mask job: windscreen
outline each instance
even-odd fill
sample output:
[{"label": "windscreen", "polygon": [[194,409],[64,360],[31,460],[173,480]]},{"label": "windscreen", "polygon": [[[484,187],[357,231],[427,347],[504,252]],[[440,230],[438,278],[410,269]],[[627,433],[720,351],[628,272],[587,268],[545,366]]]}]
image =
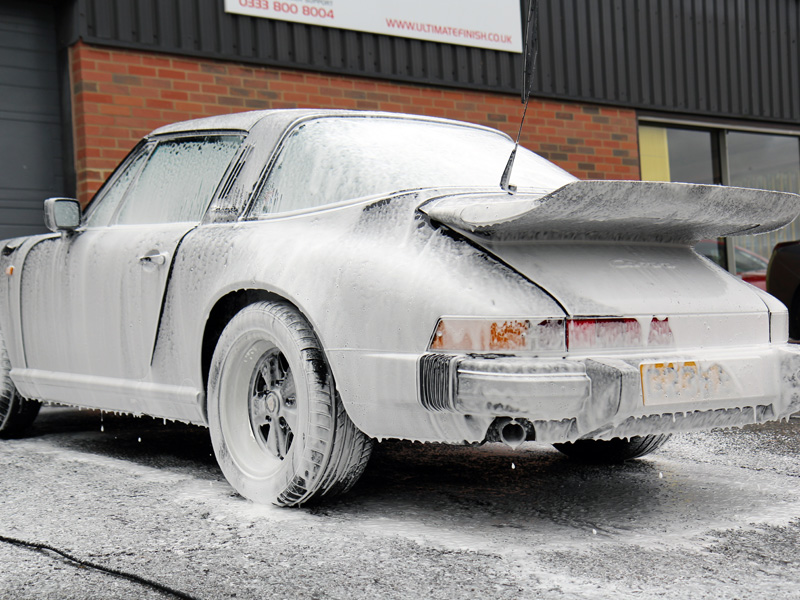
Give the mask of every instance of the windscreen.
[{"label": "windscreen", "polygon": [[[408,189],[431,187],[497,187],[514,143],[501,134],[487,130],[453,124],[386,118],[357,118],[338,117],[316,119],[300,125],[289,134],[254,204],[254,215],[303,209],[358,198]],[[520,148],[510,183],[521,188],[553,190],[576,178],[530,151]]]}]

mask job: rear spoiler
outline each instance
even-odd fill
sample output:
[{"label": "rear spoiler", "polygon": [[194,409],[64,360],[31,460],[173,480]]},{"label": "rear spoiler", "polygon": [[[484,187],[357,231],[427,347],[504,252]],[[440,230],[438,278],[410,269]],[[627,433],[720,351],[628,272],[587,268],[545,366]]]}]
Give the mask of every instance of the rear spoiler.
[{"label": "rear spoiler", "polygon": [[648,241],[691,244],[706,238],[763,233],[785,226],[800,214],[800,196],[795,194],[734,187],[678,183],[627,181],[574,181],[548,194],[491,192],[459,194],[432,198],[418,209],[433,220],[455,229],[485,239],[500,242],[548,240],[591,240]]}]

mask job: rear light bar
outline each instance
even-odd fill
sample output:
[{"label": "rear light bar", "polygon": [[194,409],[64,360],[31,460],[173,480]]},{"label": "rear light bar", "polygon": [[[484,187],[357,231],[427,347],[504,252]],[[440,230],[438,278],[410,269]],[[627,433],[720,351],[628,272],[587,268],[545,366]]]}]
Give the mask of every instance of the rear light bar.
[{"label": "rear light bar", "polygon": [[429,347],[433,350],[492,351],[565,351],[564,327],[565,319],[548,319],[540,320],[518,319],[496,320],[461,318],[441,318],[438,323]]},{"label": "rear light bar", "polygon": [[650,346],[669,346],[674,345],[674,340],[673,333],[670,326],[668,316],[661,319],[654,317],[651,321],[647,345]]},{"label": "rear light bar", "polygon": [[566,346],[568,350],[580,350],[598,348],[637,348],[654,346],[659,347],[669,346],[673,344],[674,340],[668,318],[660,319],[652,317],[645,341],[643,337],[641,320],[632,318],[599,318],[572,318],[568,320],[566,332]]},{"label": "rear light bar", "polygon": [[536,351],[554,352],[577,351],[596,349],[617,349],[672,346],[674,341],[668,318],[652,317],[644,337],[642,323],[647,324],[647,320],[628,318],[606,317],[592,317],[529,319],[484,319],[451,317],[439,319],[429,346],[430,350],[478,352],[497,352]]}]

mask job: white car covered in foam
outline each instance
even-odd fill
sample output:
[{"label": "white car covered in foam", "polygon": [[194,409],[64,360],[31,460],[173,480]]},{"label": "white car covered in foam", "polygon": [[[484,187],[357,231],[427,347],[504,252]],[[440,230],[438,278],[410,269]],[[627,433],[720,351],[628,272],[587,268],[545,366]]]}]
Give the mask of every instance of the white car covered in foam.
[{"label": "white car covered in foam", "polygon": [[772,230],[792,220],[800,211],[800,196],[772,192],[685,184],[581,181],[525,149],[518,152],[508,191],[498,185],[514,142],[497,131],[465,123],[404,115],[313,110],[253,112],[181,123],[158,129],[141,141],[82,212],[76,200],[47,199],[44,219],[53,233],[2,242],[0,436],[18,435],[32,422],[41,401],[161,417],[208,426],[219,465],[236,491],[256,501],[295,506],[348,490],[366,467],[374,439],[392,438],[453,443],[544,441],[581,460],[617,461],[644,455],[662,444],[670,432],[775,420],[800,409],[800,353],[787,344],[787,311],[780,302],[724,271],[691,249],[699,239]]}]

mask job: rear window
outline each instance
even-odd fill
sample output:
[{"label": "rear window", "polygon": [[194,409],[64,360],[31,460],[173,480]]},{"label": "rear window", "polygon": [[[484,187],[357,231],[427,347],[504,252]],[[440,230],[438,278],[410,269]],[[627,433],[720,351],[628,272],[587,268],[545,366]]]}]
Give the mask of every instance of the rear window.
[{"label": "rear window", "polygon": [[[357,198],[407,189],[430,187],[476,186],[497,187],[514,143],[504,136],[487,130],[452,124],[385,118],[336,118],[316,119],[302,124],[290,133],[255,201],[252,214],[259,215],[310,208]],[[528,150],[520,148],[510,182],[518,187],[552,190],[576,178]]]}]

